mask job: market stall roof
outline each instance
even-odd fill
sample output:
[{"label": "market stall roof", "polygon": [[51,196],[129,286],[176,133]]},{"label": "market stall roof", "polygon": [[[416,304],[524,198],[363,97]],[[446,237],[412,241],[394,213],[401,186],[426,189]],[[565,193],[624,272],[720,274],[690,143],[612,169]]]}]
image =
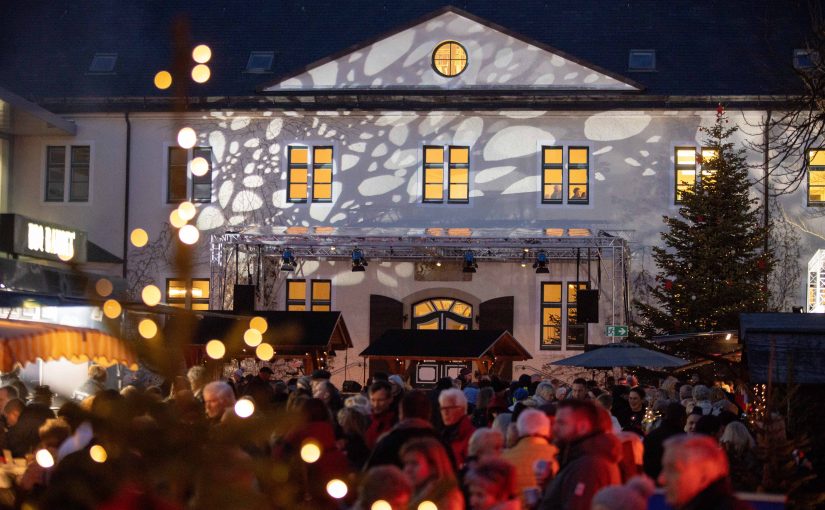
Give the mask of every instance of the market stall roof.
[{"label": "market stall roof", "polygon": [[302,355],[310,351],[322,350],[328,352],[350,348],[353,344],[341,312],[293,311],[258,311],[251,315],[240,315],[229,312],[195,312],[191,318],[184,315],[172,315],[168,318],[164,329],[168,332],[175,330],[177,320],[193,320],[190,343],[203,345],[212,339],[222,339],[230,351],[244,347],[243,338],[244,332],[250,328],[250,320],[255,316],[263,317],[267,322],[267,328],[262,337],[263,342],[271,344],[278,355],[287,354]]},{"label": "market stall roof", "polygon": [[817,313],[752,313],[740,315],[740,335],[745,347],[745,356],[751,383],[768,383],[769,379],[776,383],[821,384],[825,383],[825,373],[822,369],[825,364],[825,314]]},{"label": "market stall roof", "polygon": [[47,361],[64,358],[77,363],[91,361],[106,366],[120,363],[137,367],[137,358],[133,350],[123,340],[99,330],[46,323],[11,320],[0,320],[0,369],[4,372],[11,370],[15,363],[35,362],[38,358]]},{"label": "market stall roof", "polygon": [[596,349],[551,363],[552,365],[569,366],[598,369],[607,369],[617,367],[638,367],[653,368],[676,367],[685,365],[689,362],[677,357],[642,347],[629,341],[618,343],[608,344]]},{"label": "market stall roof", "polygon": [[510,360],[526,360],[532,358],[527,350],[507,330],[423,330],[389,329],[359,354],[371,358],[384,358],[440,360],[466,360],[493,357]]}]

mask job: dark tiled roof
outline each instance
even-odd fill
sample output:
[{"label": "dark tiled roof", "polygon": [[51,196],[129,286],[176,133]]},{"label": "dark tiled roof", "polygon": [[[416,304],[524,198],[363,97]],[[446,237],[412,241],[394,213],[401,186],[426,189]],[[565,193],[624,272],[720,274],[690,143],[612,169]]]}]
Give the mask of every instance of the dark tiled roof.
[{"label": "dark tiled roof", "polygon": [[[206,42],[213,48],[212,79],[205,85],[190,87],[189,96],[250,96],[260,86],[346,48],[391,31],[450,4],[435,0],[418,0],[410,2],[354,0],[271,1],[261,0],[234,2],[211,0],[116,2],[108,0],[55,0],[48,2],[3,2],[0,8],[0,84],[33,101],[48,97],[168,97],[172,92],[154,90],[152,83],[154,72],[171,67],[176,39],[188,51],[195,43]],[[798,90],[799,83],[792,70],[792,49],[802,46],[810,21],[797,3],[768,0],[693,1],[629,0],[523,0],[517,3],[484,0],[454,4],[459,9],[645,85],[646,94],[657,96],[766,95]],[[658,69],[654,72],[632,72],[627,70],[629,49],[656,49]],[[252,74],[243,72],[251,51],[274,51],[273,74]],[[118,54],[115,74],[89,75],[87,71],[95,52]],[[183,37],[175,37],[175,26],[183,27]]]},{"label": "dark tiled roof", "polygon": [[[282,353],[299,354],[305,351],[324,350],[342,350],[352,346],[352,342],[340,312],[308,312],[258,311],[254,315],[264,317],[267,321],[268,327],[263,336],[263,341],[272,345],[277,352]],[[194,317],[187,314],[171,315],[167,321],[165,330],[167,335],[176,334],[182,330],[192,333],[187,343],[204,344],[213,338],[222,339],[230,352],[238,352],[244,347],[243,340],[244,332],[248,329],[251,316],[241,315],[234,315],[230,312],[197,312]]]},{"label": "dark tiled roof", "polygon": [[362,356],[384,358],[441,359],[454,360],[478,359],[485,355],[495,356],[509,359],[522,360],[531,359],[530,355],[515,339],[509,332],[502,330],[471,330],[467,331],[449,330],[416,330],[392,329],[385,332],[360,354]]}]

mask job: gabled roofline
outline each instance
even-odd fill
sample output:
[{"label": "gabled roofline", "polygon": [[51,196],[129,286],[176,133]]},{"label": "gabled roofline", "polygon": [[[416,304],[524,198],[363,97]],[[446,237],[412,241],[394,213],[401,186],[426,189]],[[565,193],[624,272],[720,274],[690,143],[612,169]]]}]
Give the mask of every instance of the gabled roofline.
[{"label": "gabled roofline", "polygon": [[5,88],[0,87],[0,102],[7,102],[11,107],[27,114],[46,123],[46,124],[62,131],[67,135],[75,135],[77,131],[77,127],[74,123],[63,118],[55,114],[36,104],[29,101]]},{"label": "gabled roofline", "polygon": [[[645,90],[646,86],[629,78],[622,76],[551,46],[528,37],[502,26],[451,5],[448,5],[389,31],[368,39],[332,54],[293,71],[284,74],[257,88],[256,92],[260,94],[273,94],[267,88],[333,61],[387,38],[449,12],[465,17],[489,28],[498,31],[525,43],[555,54],[570,61],[588,68],[621,82],[636,88],[639,92]],[[322,89],[314,92],[322,92],[327,94],[339,92],[335,89]],[[398,90],[389,90],[391,93]],[[370,89],[379,91],[381,89]]]}]

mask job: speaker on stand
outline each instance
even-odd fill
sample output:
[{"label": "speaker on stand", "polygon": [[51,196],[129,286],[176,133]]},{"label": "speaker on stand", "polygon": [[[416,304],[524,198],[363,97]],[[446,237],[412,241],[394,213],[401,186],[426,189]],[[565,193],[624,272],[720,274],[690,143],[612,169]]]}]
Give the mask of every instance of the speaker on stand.
[{"label": "speaker on stand", "polygon": [[576,309],[576,319],[578,323],[599,323],[599,290],[580,290],[577,292]]}]

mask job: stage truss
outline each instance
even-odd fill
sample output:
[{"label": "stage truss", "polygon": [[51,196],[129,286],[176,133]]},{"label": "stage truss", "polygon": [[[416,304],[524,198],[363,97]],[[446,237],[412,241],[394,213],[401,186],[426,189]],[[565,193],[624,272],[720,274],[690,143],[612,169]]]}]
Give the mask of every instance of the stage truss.
[{"label": "stage truss", "polygon": [[299,265],[306,260],[328,260],[351,261],[353,250],[359,249],[370,263],[409,261],[423,263],[435,263],[441,261],[462,261],[469,250],[479,265],[478,273],[484,273],[484,264],[501,263],[532,265],[540,252],[544,252],[550,264],[561,261],[580,265],[581,272],[594,282],[598,279],[603,295],[609,290],[612,312],[607,324],[627,324],[629,310],[627,280],[629,257],[628,243],[620,231],[593,231],[583,228],[509,229],[433,228],[370,228],[294,227],[252,227],[236,232],[229,231],[211,236],[211,257],[212,309],[230,309],[233,284],[256,284],[259,290],[257,301],[260,309],[269,309],[276,301],[272,292],[280,275],[282,258],[285,250],[289,249]]}]

